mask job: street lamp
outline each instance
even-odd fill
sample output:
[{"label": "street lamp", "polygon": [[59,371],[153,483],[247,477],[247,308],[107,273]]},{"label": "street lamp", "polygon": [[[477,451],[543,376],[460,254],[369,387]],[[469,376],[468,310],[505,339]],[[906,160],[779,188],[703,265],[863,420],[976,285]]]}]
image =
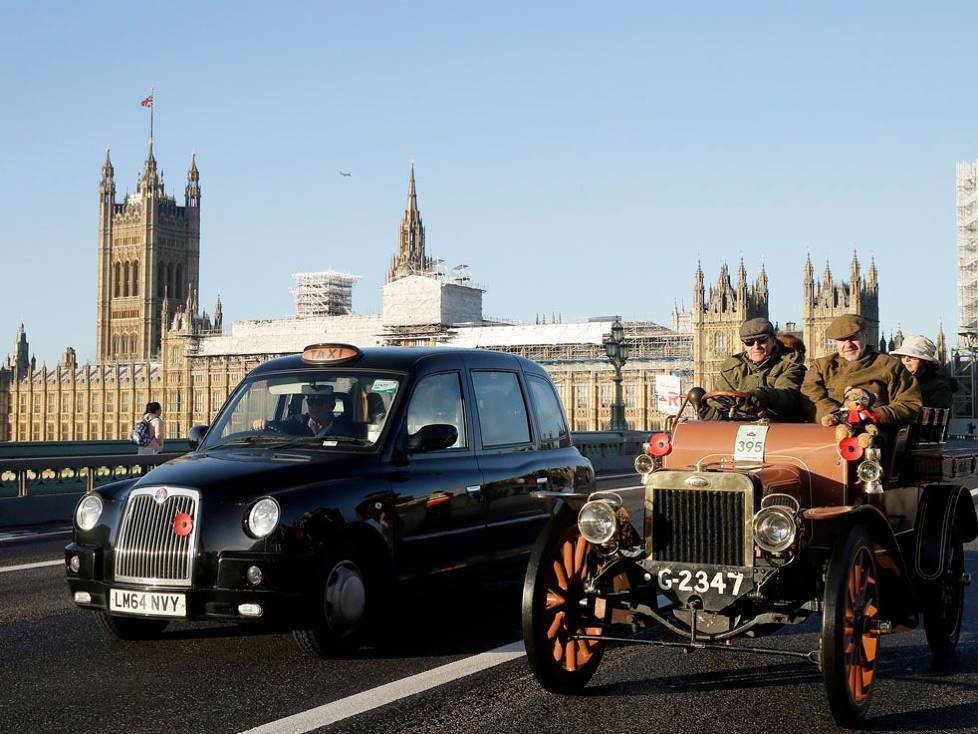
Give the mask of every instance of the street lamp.
[{"label": "street lamp", "polygon": [[609,361],[614,369],[615,397],[611,409],[610,431],[622,431],[627,430],[622,393],[622,379],[621,372],[623,365],[628,361],[630,345],[624,340],[624,328],[621,322],[620,318],[616,318],[611,328],[611,336],[603,342]]}]

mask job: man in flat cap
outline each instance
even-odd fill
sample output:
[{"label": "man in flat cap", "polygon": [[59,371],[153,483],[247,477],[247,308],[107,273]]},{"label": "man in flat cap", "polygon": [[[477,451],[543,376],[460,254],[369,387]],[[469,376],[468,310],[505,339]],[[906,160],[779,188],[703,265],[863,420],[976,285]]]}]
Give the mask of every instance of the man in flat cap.
[{"label": "man in flat cap", "polygon": [[[747,393],[747,397],[743,412],[776,421],[801,421],[803,415],[799,389],[805,374],[805,368],[795,356],[794,351],[777,340],[773,326],[765,317],[746,320],[740,327],[740,336],[743,346],[743,351],[728,358],[721,366],[715,390]],[[729,414],[729,407],[708,399],[703,405],[700,417],[709,420],[722,420]]]},{"label": "man in flat cap", "polygon": [[867,343],[865,322],[859,315],[847,314],[834,318],[826,331],[826,336],[835,341],[836,353],[813,360],[803,382],[802,393],[810,403],[807,408],[811,416],[819,423],[825,416],[832,416],[842,405],[844,393],[848,386],[864,388],[877,396],[873,409],[878,414],[881,427],[911,424],[921,409],[921,396],[915,377],[902,367],[899,359],[879,353]]}]

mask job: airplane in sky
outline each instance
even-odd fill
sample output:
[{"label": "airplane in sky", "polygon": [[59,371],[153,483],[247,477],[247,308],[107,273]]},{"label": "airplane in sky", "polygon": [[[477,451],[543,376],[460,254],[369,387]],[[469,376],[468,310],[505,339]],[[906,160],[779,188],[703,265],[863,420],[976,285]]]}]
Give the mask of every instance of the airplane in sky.
[{"label": "airplane in sky", "polygon": [[352,176],[352,172],[347,172],[340,170],[339,173],[341,176],[348,177]]}]

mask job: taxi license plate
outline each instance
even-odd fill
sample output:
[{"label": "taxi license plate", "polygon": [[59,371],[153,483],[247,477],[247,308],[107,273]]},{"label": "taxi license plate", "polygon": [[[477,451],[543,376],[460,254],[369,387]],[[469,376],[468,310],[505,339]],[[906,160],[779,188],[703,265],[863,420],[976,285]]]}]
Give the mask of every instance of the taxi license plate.
[{"label": "taxi license plate", "polygon": [[118,589],[110,589],[110,611],[157,616],[180,617],[186,617],[186,594],[179,594],[163,592],[146,592]]}]

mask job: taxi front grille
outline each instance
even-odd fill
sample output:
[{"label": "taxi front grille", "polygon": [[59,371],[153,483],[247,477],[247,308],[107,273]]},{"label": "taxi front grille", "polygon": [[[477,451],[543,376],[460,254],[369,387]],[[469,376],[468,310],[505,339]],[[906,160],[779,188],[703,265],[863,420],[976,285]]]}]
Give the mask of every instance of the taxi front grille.
[{"label": "taxi front grille", "polygon": [[742,566],[753,564],[746,551],[747,511],[744,492],[694,489],[653,488],[652,493],[652,524],[651,533],[652,557],[656,560],[700,564]]},{"label": "taxi front grille", "polygon": [[[117,581],[162,586],[190,586],[192,579],[193,558],[196,545],[199,493],[193,490],[164,487],[149,487],[135,490],[130,496],[125,508],[114,550],[114,576]],[[190,518],[189,534],[186,522],[186,515]]]}]

